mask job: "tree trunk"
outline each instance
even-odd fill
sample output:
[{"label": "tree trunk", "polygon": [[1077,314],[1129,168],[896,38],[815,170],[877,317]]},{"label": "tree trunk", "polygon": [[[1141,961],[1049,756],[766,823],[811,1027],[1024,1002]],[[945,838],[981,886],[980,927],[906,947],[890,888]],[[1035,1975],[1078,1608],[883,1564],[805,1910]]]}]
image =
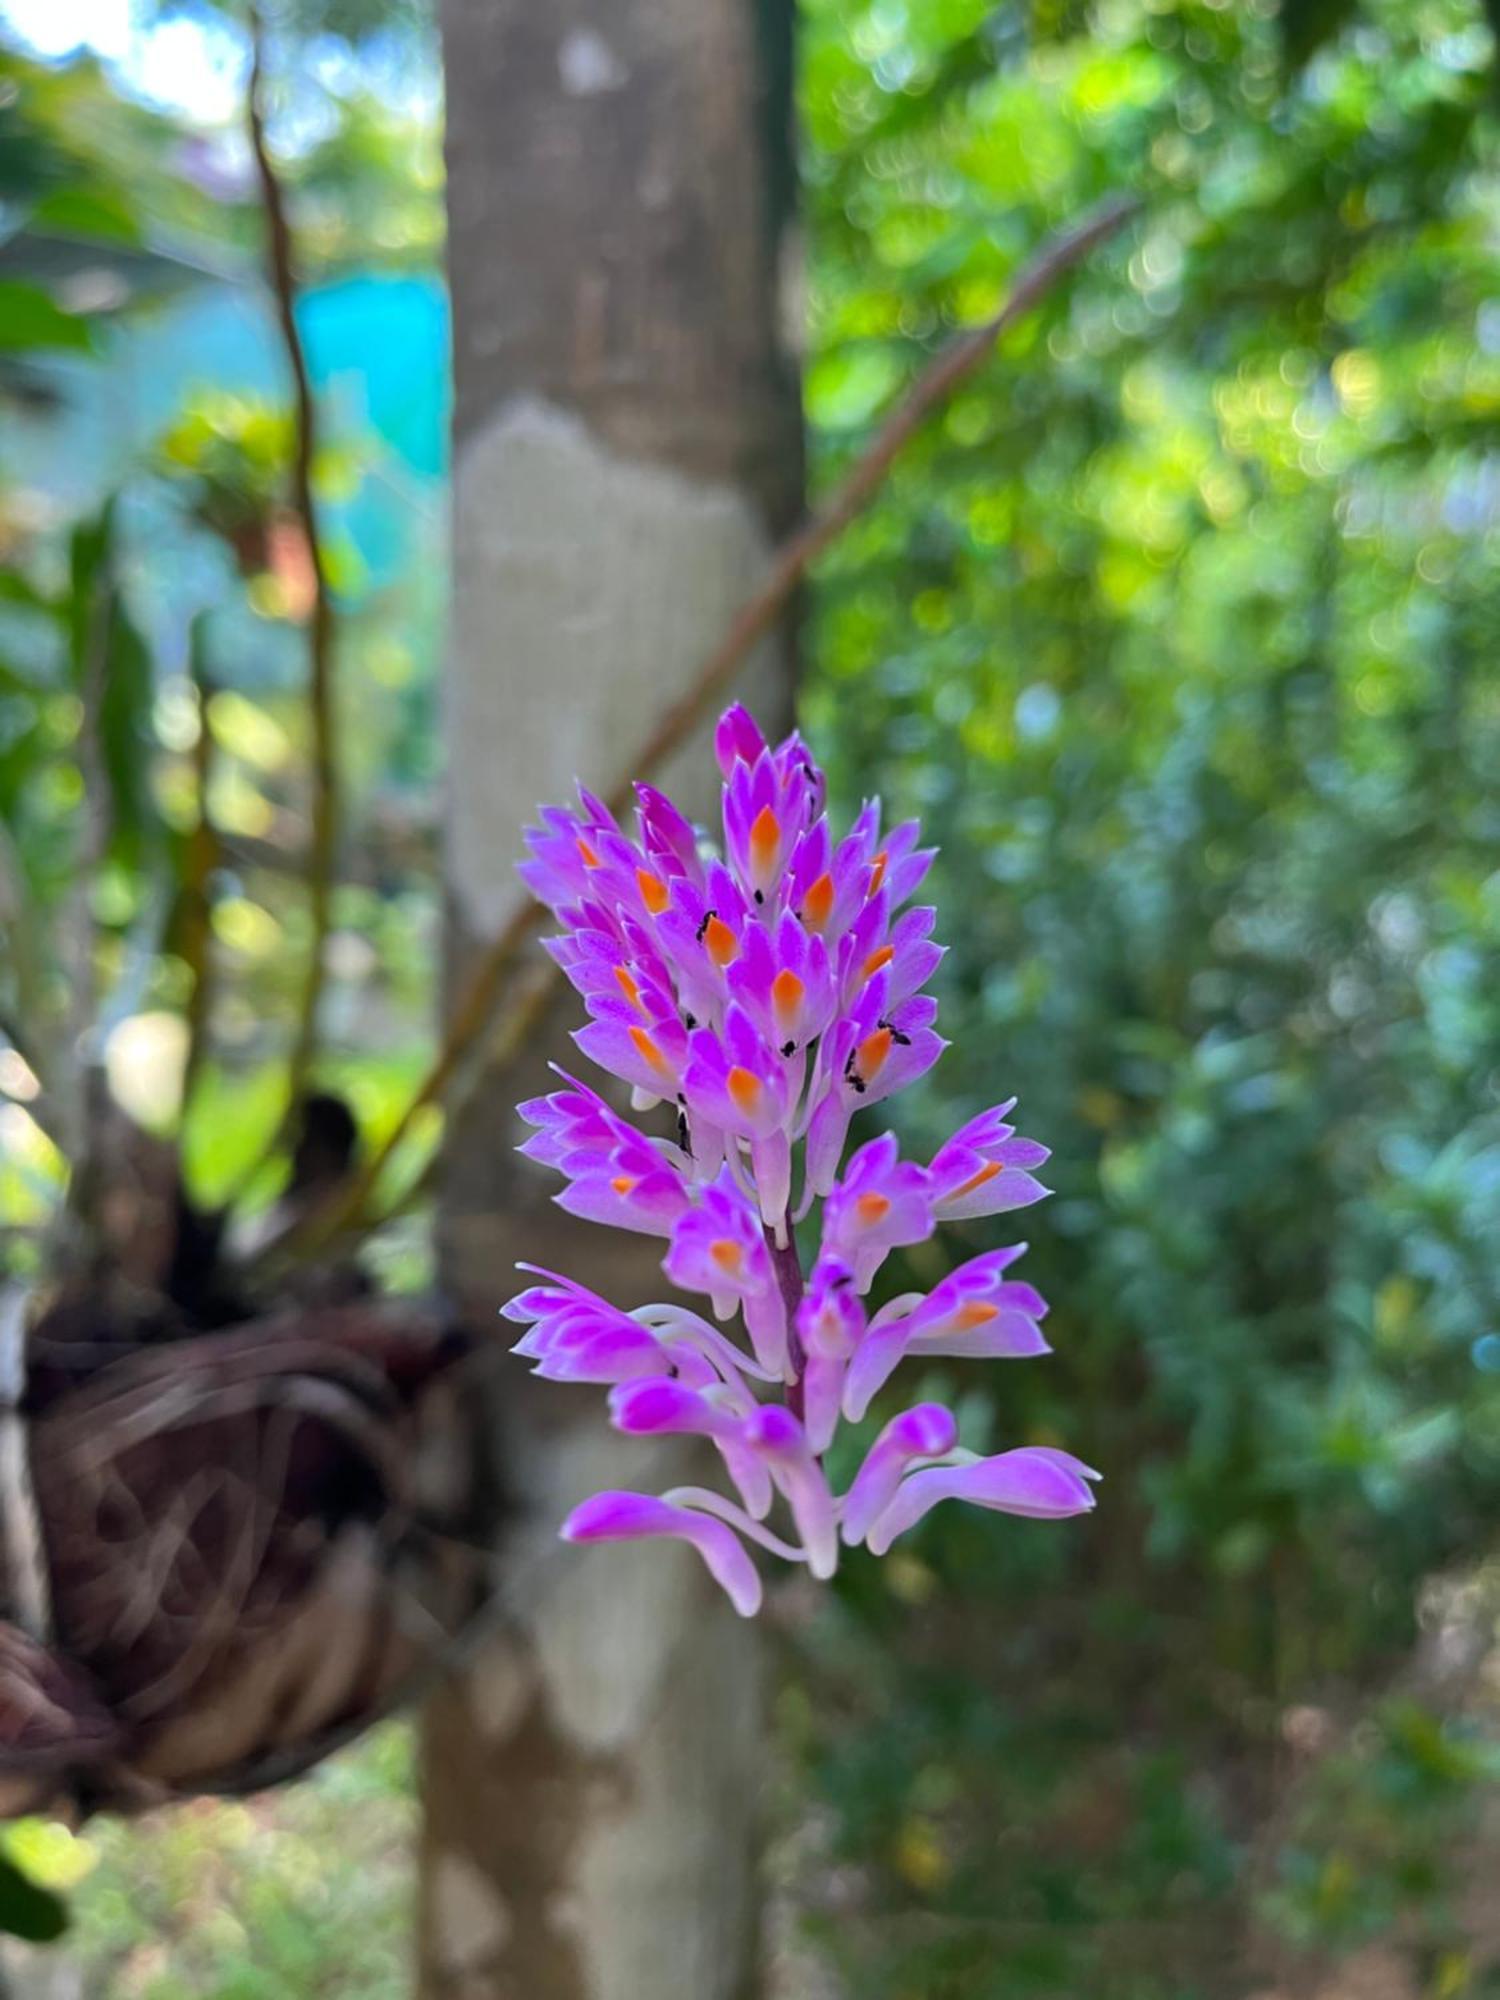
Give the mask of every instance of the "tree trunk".
[{"label": "tree trunk", "polygon": [[[611,786],[755,583],[800,494],[795,383],[778,350],[776,291],[789,182],[790,0],[444,0],[455,344],[455,610],[446,692],[449,989],[516,906],[519,833],[539,800],[566,798],[574,780]],[[426,2000],[742,2000],[754,1980],[754,1837],[763,1764],[753,1639],[683,1549],[565,1550],[554,1535],[570,1503],[607,1483],[654,1489],[680,1475],[671,1457],[607,1432],[601,1394],[532,1382],[517,1361],[501,1369],[492,1424],[500,1467],[519,1515],[505,1532],[506,1629],[479,1661],[434,1701],[427,1719],[420,1973]],[[552,1178],[516,1158],[515,1100],[543,1088],[542,1054],[567,1061],[579,1011],[570,994],[525,1060],[495,1066],[448,1134],[439,1233],[444,1282],[466,1317],[495,1336],[517,1257],[580,1274],[629,1305],[664,1287],[652,1247],[576,1224],[551,1205]],[[786,658],[772,647],[747,667],[747,696],[771,725],[787,707]],[[712,806],[704,737],[668,780],[701,812]]]}]

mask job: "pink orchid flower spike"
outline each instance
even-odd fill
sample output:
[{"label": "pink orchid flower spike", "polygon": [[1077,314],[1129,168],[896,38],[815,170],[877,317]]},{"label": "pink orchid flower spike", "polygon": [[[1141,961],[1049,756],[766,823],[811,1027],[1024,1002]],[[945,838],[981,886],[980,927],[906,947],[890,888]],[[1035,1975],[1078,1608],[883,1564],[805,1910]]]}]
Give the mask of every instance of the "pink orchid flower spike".
[{"label": "pink orchid flower spike", "polygon": [[[764,1596],[756,1552],[832,1577],[844,1550],[861,1545],[878,1556],[946,1499],[1029,1519],[1058,1520],[1090,1510],[1096,1473],[1063,1450],[1027,1444],[983,1458],[961,1447],[955,1415],[940,1402],[870,1415],[907,1359],[1045,1356],[1045,1300],[1009,1272],[1025,1246],[991,1249],[952,1268],[925,1292],[866,1303],[888,1256],[928,1241],[943,1224],[1007,1214],[1043,1199],[1047,1150],[1008,1123],[1014,1100],[969,1118],[925,1165],[903,1159],[894,1134],[875,1132],[845,1158],[851,1133],[871,1108],[924,1076],[944,1050],[928,985],[942,958],[932,907],[910,905],[933,860],[914,821],[885,830],[879,802],[868,803],[842,838],[829,828],[823,775],[796,733],[774,746],[738,704],[721,716],[713,740],[723,788],[721,828],[712,840],[654,786],[638,785],[634,834],[581,786],[576,807],[544,807],[519,872],[561,927],[546,946],[582,999],[588,1017],[574,1040],[658,1129],[626,1116],[590,1085],[559,1071],[559,1088],[518,1107],[532,1133],[520,1150],[564,1179],[558,1202],[575,1216],[663,1240],[662,1269],[681,1297],[625,1311],[570,1278],[541,1271],[502,1311],[526,1329],[514,1350],[546,1378],[605,1386],[613,1425],[628,1438],[697,1437],[716,1457],[728,1490],[687,1485],[663,1494],[601,1492],[574,1510],[560,1531],[572,1543],[674,1539],[693,1549],[742,1615],[754,1615]],[[842,1425],[884,1419],[847,1491],[836,1492],[827,1464]]]}]

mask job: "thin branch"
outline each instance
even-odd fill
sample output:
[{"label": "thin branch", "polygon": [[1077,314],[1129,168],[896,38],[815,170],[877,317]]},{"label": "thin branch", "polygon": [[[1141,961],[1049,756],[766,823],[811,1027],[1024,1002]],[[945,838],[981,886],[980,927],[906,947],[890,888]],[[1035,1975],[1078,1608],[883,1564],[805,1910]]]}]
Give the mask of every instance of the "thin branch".
[{"label": "thin branch", "polygon": [[298,293],[292,237],[283,189],[269,151],[265,121],[265,26],[258,10],[251,10],[252,59],[246,101],[248,133],[257,173],[266,225],[268,274],[293,388],[294,432],[291,474],[293,503],[306,545],[314,583],[308,630],[308,700],[312,739],[311,827],[306,869],[311,938],[289,1066],[287,1115],[268,1149],[274,1152],[302,1095],[316,1053],[328,934],[330,930],[334,861],[340,814],[333,703],[334,617],[313,492],[313,472],[318,446],[318,420],[305,351],[296,316]]},{"label": "thin branch", "polygon": [[[398,1127],[354,1181],[331,1192],[324,1205],[298,1218],[283,1234],[266,1244],[249,1260],[248,1269],[257,1276],[312,1254],[350,1249],[358,1239],[388,1225],[416,1208],[432,1189],[440,1167],[441,1149],[434,1147],[409,1184],[377,1211],[370,1210],[370,1199],[396,1151],[427,1101],[414,1098],[404,1111]],[[520,1053],[544,1018],[553,998],[555,969],[549,960],[532,966],[520,991],[515,993],[486,1049],[492,1061],[501,1065]],[[418,1092],[428,1087],[425,1078]]]},{"label": "thin branch", "polygon": [[[780,547],[762,584],[740,610],[684,695],[673,705],[630,761],[607,802],[617,814],[628,810],[635,780],[653,773],[690,736],[761,638],[774,627],[810,566],[873,499],[904,445],[989,355],[996,340],[1045,297],[1089,252],[1113,236],[1140,211],[1136,197],[1114,195],[1045,243],[1024,266],[1001,309],[986,323],[958,336],[939,352],[824,504]],[[320,1248],[336,1236],[377,1226],[368,1213],[371,1194],[420,1113],[446,1096],[450,1083],[485,1036],[507,976],[548,912],[528,899],[495,937],[475,966],[452,1011],[443,1045],[391,1133],[326,1213],[310,1219],[307,1233],[295,1245],[299,1255]],[[539,1019],[558,974],[549,964],[546,982],[523,1001],[526,1020]]]},{"label": "thin branch", "polygon": [[1049,239],[1025,265],[1001,308],[989,321],[955,338],[938,353],[826,501],[778,550],[765,581],[736,616],[690,689],[666,714],[631,766],[631,779],[621,784],[608,801],[617,812],[629,808],[634,778],[660,766],[685,742],[748,655],[788,606],[805,573],[874,498],[903,447],[989,355],[997,339],[1049,294],[1061,279],[1093,249],[1109,239],[1140,211],[1140,201],[1134,196],[1112,196],[1088,211],[1078,223]]}]

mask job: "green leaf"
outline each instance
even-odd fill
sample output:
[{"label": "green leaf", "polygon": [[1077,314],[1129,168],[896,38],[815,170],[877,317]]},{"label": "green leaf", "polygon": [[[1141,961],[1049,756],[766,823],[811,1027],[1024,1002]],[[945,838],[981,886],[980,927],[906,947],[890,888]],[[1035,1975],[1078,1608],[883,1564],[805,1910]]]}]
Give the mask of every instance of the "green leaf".
[{"label": "green leaf", "polygon": [[0,351],[12,353],[45,350],[87,351],[93,347],[93,334],[87,322],[59,307],[49,294],[40,287],[16,280],[0,280]]},{"label": "green leaf", "polygon": [[18,571],[8,569],[0,571],[0,603],[9,603],[56,616],[57,607],[52,599]]},{"label": "green leaf", "polygon": [[69,641],[74,686],[81,699],[96,704],[102,758],[110,789],[112,834],[120,855],[134,861],[161,825],[150,783],[152,741],[150,723],[154,690],[153,662],[147,644],[131,619],[114,574],[117,530],[113,499],[96,516],[77,524],[70,545]]},{"label": "green leaf", "polygon": [[60,1897],[30,1880],[7,1854],[0,1853],[0,1931],[31,1943],[51,1943],[60,1938],[68,1928],[69,1916],[66,1904]]},{"label": "green leaf", "polygon": [[120,191],[112,188],[79,186],[58,189],[43,198],[32,211],[30,222],[32,228],[73,236],[129,245],[140,244],[141,234],[134,212]]},{"label": "green leaf", "polygon": [[130,618],[118,591],[112,591],[109,609],[106,673],[99,718],[103,759],[113,795],[113,823],[115,837],[127,857],[138,857],[143,843],[153,839],[160,826],[150,781],[152,742],[150,722],[154,689],[153,664],[146,642]]}]

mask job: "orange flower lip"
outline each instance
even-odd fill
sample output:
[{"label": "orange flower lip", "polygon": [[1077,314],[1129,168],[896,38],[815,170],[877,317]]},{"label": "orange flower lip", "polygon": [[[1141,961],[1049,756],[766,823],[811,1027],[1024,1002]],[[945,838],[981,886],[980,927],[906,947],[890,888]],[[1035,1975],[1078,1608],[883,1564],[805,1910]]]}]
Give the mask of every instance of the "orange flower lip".
[{"label": "orange flower lip", "polygon": [[669,892],[665,882],[645,868],[636,870],[636,880],[645,906],[651,915],[659,915],[668,906]]},{"label": "orange flower lip", "polygon": [[670,1067],[657,1044],[647,1031],[633,1024],[628,1031],[637,1050],[649,1065],[663,1075],[671,1075]]},{"label": "orange flower lip", "polygon": [[585,866],[592,869],[600,866],[600,860],[597,852],[584,838],[579,837],[576,844],[578,852]]},{"label": "orange flower lip", "polygon": [[729,1070],[726,1082],[727,1091],[736,1106],[745,1116],[754,1115],[760,1108],[762,1089],[760,1081],[751,1071],[738,1064]]},{"label": "orange flower lip", "polygon": [[614,968],[614,976],[630,1004],[635,1005],[639,1000],[639,984],[626,965],[619,965]]},{"label": "orange flower lip", "polygon": [[991,1161],[985,1163],[981,1168],[950,1193],[948,1200],[956,1199],[976,1190],[998,1176],[1002,1170],[1001,1163]]},{"label": "orange flower lip", "polygon": [[739,942],[735,934],[726,923],[716,915],[711,915],[704,928],[703,941],[706,950],[717,967],[724,968],[739,955]]},{"label": "orange flower lip", "polygon": [[806,989],[803,980],[789,969],[782,969],[771,983],[771,998],[778,1025],[785,1029],[794,1024],[798,1016]]},{"label": "orange flower lip", "polygon": [[888,852],[882,849],[873,859],[868,894],[872,896],[878,892],[883,883],[888,863]]},{"label": "orange flower lip", "polygon": [[834,903],[835,887],[831,874],[824,872],[809,887],[803,900],[802,917],[804,924],[818,932],[827,923]]},{"label": "orange flower lip", "polygon": [[741,1245],[732,1239],[719,1238],[709,1244],[709,1254],[713,1261],[726,1275],[733,1276],[740,1274],[743,1262],[743,1251]]},{"label": "orange flower lip", "polygon": [[881,1194],[871,1192],[858,1198],[855,1205],[857,1214],[861,1222],[867,1226],[872,1226],[883,1220],[892,1207],[889,1198]]},{"label": "orange flower lip", "polygon": [[612,1189],[622,1197],[627,1196],[631,1193],[637,1184],[635,1178],[627,1175],[621,1175],[612,1179],[610,1184]]},{"label": "orange flower lip", "polygon": [[779,818],[768,804],[759,810],[749,830],[749,843],[752,862],[758,874],[768,871],[774,864],[780,848],[781,830]]},{"label": "orange flower lip", "polygon": [[858,1074],[866,1084],[876,1076],[888,1057],[893,1040],[892,1030],[888,1027],[880,1027],[867,1036],[858,1046],[856,1061]]},{"label": "orange flower lip", "polygon": [[870,954],[863,967],[863,976],[867,979],[892,962],[895,956],[895,947],[887,943]]},{"label": "orange flower lip", "polygon": [[969,1301],[959,1308],[955,1318],[956,1331],[968,1331],[988,1323],[998,1316],[999,1308],[991,1303],[980,1301]]}]

